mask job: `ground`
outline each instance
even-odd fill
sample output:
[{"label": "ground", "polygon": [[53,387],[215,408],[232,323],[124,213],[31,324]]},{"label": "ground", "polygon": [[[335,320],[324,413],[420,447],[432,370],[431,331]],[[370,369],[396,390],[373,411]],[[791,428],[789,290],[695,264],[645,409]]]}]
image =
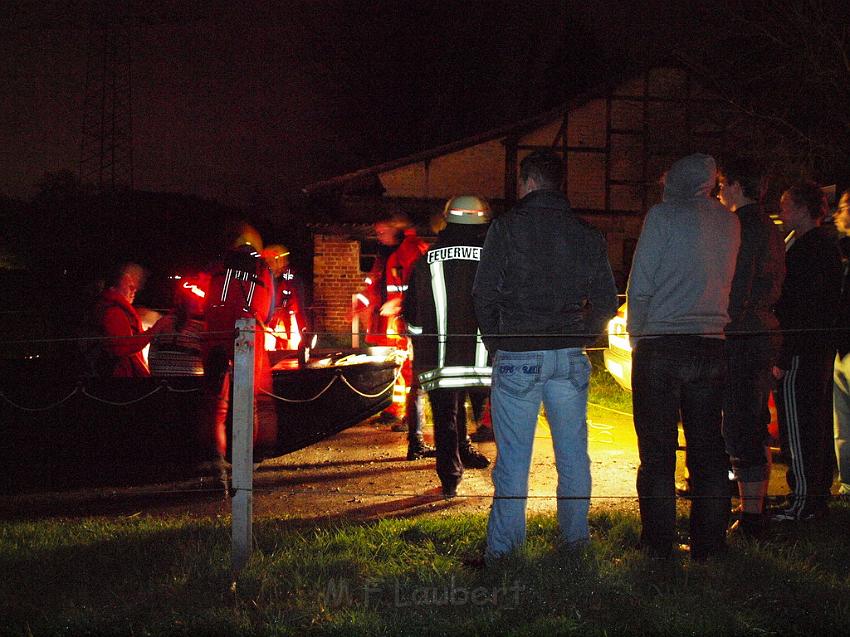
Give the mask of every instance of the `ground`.
[{"label": "ground", "polygon": [[[406,434],[394,432],[373,417],[319,443],[287,455],[263,461],[254,471],[253,516],[285,518],[302,522],[339,519],[364,521],[388,517],[488,512],[492,498],[491,467],[483,470],[467,470],[455,499],[443,500],[432,460],[406,461]],[[119,488],[95,488],[22,495],[0,495],[0,518],[78,517],[96,515],[134,517],[138,515],[211,517],[231,514],[232,501],[224,496],[210,470],[191,479]],[[591,510],[613,509],[637,511],[635,480],[639,457],[631,415],[590,404],[588,416],[589,446],[593,484]],[[529,512],[554,512],[556,479],[551,438],[545,418],[539,418],[530,478]],[[785,465],[774,464],[769,494],[778,496],[788,492],[784,477]],[[478,448],[493,460],[496,456],[495,442],[479,443]],[[684,452],[678,452],[677,478],[683,478]],[[434,439],[430,425],[425,430],[426,441]]]}]

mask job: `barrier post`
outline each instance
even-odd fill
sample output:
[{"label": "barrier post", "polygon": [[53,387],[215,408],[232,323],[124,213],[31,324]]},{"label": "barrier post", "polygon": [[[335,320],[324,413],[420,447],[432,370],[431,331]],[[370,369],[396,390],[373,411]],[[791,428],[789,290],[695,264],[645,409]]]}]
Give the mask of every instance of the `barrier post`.
[{"label": "barrier post", "polygon": [[238,573],[247,563],[251,553],[252,543],[253,454],[255,342],[256,319],[240,319],[236,321],[237,334],[234,346],[233,399],[233,420],[231,453],[233,494],[232,501],[232,566],[234,573]]},{"label": "barrier post", "polygon": [[360,337],[359,333],[360,327],[360,318],[359,313],[357,310],[357,296],[356,294],[352,296],[351,310],[352,309],[351,346],[354,350],[360,348]]}]

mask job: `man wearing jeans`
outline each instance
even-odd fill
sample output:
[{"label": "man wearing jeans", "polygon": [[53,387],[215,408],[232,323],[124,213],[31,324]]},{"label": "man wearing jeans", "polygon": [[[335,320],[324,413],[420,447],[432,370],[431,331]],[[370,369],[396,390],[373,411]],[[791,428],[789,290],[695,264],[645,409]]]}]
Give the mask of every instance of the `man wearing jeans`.
[{"label": "man wearing jeans", "polygon": [[565,170],[559,155],[550,150],[532,152],[520,163],[519,201],[513,209],[495,220],[488,231],[473,289],[473,299],[483,341],[494,358],[491,391],[491,412],[498,456],[492,473],[495,491],[488,524],[486,558],[491,561],[524,544],[526,529],[525,514],[534,435],[541,401],[550,425],[558,474],[558,519],[563,540],[570,546],[589,540],[587,517],[591,487],[586,418],[588,384],[591,366],[583,348],[597,338],[616,311],[617,295],[602,233],[575,216],[560,188]]},{"label": "man wearing jeans", "polygon": [[663,200],[648,211],[635,253],[627,291],[628,313],[627,326],[633,342],[632,380],[634,420],[638,441],[640,462],[637,479],[641,524],[641,546],[651,557],[669,558],[674,543],[676,508],[674,487],[678,430],[677,424],[681,415],[687,448],[686,461],[691,483],[691,509],[690,526],[691,558],[700,561],[723,551],[729,514],[728,461],[721,429],[725,374],[724,329],[729,321],[728,304],[740,241],[739,220],[710,195],[716,183],[716,167],[713,157],[696,153],[675,162],[665,176]]}]

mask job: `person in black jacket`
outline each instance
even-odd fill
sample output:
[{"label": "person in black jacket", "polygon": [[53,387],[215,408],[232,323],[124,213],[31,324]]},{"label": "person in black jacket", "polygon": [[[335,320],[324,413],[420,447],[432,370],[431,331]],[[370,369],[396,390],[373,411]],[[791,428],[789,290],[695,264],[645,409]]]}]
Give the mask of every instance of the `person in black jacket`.
[{"label": "person in black jacket", "polygon": [[812,182],[802,182],[784,192],[780,201],[780,218],[790,234],[786,242],[786,276],[776,310],[783,333],[783,345],[778,363],[773,369],[774,377],[779,380],[778,411],[791,460],[786,479],[792,492],[787,502],[773,511],[772,519],[776,521],[813,519],[826,515],[835,464],[832,427],[830,423],[827,393],[834,357],[833,341],[830,333],[839,301],[842,265],[834,234],[821,223],[827,211],[826,197],[818,185]]},{"label": "person in black jacket", "polygon": [[482,343],[471,301],[472,287],[490,217],[490,205],[480,197],[465,195],[449,199],[444,210],[446,225],[440,232],[436,241],[416,263],[403,300],[403,315],[412,338],[414,351],[413,365],[423,389],[427,391],[432,410],[436,448],[436,470],[441,482],[443,495],[448,498],[455,496],[465,468],[482,468],[488,467],[491,461],[473,447],[466,430],[465,401],[467,391],[485,391],[489,384],[491,370],[486,349]]},{"label": "person in black jacket", "polygon": [[498,455],[493,473],[494,497],[488,524],[486,558],[490,562],[524,543],[528,480],[533,442],[541,402],[545,405],[554,447],[558,473],[557,506],[561,536],[568,545],[582,544],[590,539],[587,517],[591,487],[590,465],[587,447],[587,395],[591,364],[583,349],[600,335],[617,308],[617,292],[602,234],[574,214],[560,188],[565,170],[561,159],[553,150],[538,150],[525,157],[520,164],[519,201],[512,210],[493,221],[487,235],[473,289],[473,299],[483,341],[493,357],[491,412]]},{"label": "person in black jacket", "polygon": [[779,297],[785,275],[785,257],[782,237],[775,225],[758,203],[760,180],[753,167],[742,161],[727,160],[719,172],[719,201],[738,217],[741,227],[741,243],[731,289],[725,351],[728,368],[723,413],[723,434],[737,484],[741,503],[740,517],[733,524],[733,530],[749,537],[763,536],[768,521],[763,511],[771,464],[768,427],[770,420],[768,401],[774,383],[771,372],[781,343],[779,324],[773,309]]}]

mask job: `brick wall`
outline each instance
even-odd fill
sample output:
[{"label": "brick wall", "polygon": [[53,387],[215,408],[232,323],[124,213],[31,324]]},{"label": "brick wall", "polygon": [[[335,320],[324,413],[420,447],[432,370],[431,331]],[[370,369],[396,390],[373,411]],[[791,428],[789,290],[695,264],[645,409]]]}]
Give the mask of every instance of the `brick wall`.
[{"label": "brick wall", "polygon": [[331,338],[340,345],[350,343],[351,323],[350,312],[352,295],[359,291],[362,284],[362,279],[359,267],[360,248],[359,241],[340,236],[316,234],[314,238],[313,277],[313,302],[315,321],[315,330],[323,334],[319,341],[326,341]]}]

